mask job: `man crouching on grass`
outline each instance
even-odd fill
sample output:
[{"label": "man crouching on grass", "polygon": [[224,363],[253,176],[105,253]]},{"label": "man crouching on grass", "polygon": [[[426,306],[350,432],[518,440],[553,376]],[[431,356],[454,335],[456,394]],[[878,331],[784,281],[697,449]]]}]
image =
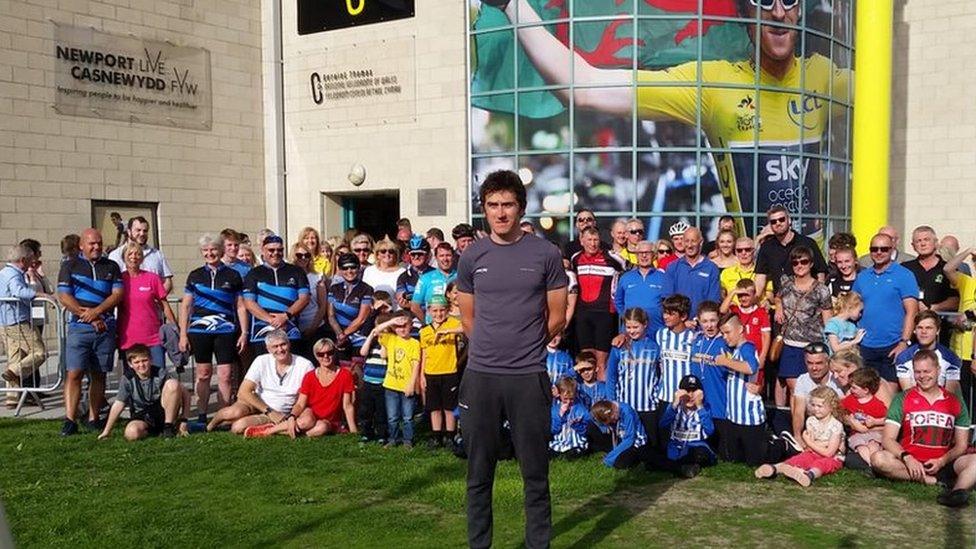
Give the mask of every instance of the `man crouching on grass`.
[{"label": "man crouching on grass", "polygon": [[291,421],[295,418],[290,415],[297,398],[304,375],[313,370],[311,362],[302,357],[292,354],[287,333],[279,328],[267,334],[264,341],[269,352],[256,358],[248,370],[240,386],[236,402],[218,411],[208,425],[206,430],[211,431],[225,423],[231,423],[231,432],[248,436],[247,429],[270,423],[277,425],[285,421]]},{"label": "man crouching on grass", "polygon": [[131,420],[126,425],[124,432],[125,440],[134,441],[150,436],[174,437],[177,433],[177,418],[179,418],[178,433],[185,436],[187,432],[185,415],[190,403],[190,393],[174,378],[169,375],[164,369],[151,365],[149,348],[138,343],[126,351],[126,358],[135,375],[131,378],[122,377],[116,398],[110,410],[104,429],[97,439],[101,440],[109,437],[114,426],[126,406],[130,406]]}]

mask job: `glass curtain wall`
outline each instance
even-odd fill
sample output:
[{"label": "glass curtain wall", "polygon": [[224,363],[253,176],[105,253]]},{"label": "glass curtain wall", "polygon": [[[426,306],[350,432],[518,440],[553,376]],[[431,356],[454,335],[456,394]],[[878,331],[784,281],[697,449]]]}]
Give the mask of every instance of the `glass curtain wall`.
[{"label": "glass curtain wall", "polygon": [[783,205],[792,211],[796,229],[819,240],[849,226],[853,68],[853,0],[512,0],[506,9],[470,0],[470,62],[471,212],[476,224],[484,220],[477,193],[484,176],[497,169],[517,169],[528,189],[527,217],[545,237],[560,243],[575,237],[572,220],[579,209],[593,209],[606,236],[614,220],[636,217],[645,223],[648,239],[665,238],[670,225],[680,220],[701,227],[707,239],[715,238],[720,215],[734,216],[739,234],[756,235],[770,206]]}]

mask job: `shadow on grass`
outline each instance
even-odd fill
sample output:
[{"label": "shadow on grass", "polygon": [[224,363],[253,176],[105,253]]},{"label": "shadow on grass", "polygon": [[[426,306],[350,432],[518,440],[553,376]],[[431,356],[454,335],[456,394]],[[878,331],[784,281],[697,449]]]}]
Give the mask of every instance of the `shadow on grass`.
[{"label": "shadow on grass", "polygon": [[293,526],[287,531],[269,538],[248,544],[249,547],[260,548],[279,546],[295,540],[297,538],[310,532],[334,519],[344,515],[354,514],[374,506],[388,504],[402,500],[407,501],[420,490],[430,485],[431,479],[446,478],[453,474],[456,468],[445,464],[440,464],[434,467],[422,469],[405,480],[385,489],[383,497],[367,498],[355,504],[346,506],[340,506],[332,510],[317,514],[313,518]]},{"label": "shadow on grass", "polygon": [[964,513],[973,513],[969,506],[957,509],[943,508],[942,512],[945,524],[945,537],[943,546],[948,549],[953,549],[965,546],[964,542],[966,534],[962,519]]},{"label": "shadow on grass", "polygon": [[[679,481],[672,476],[664,476],[648,481],[648,473],[640,466],[630,470],[627,474],[616,479],[613,488],[608,493],[595,496],[585,501],[570,514],[553,525],[553,539],[567,534],[582,523],[595,521],[593,527],[581,537],[566,546],[573,548],[587,548],[596,546],[603,541],[615,530],[650,508],[657,500]],[[620,503],[621,494],[628,498],[626,506]],[[639,486],[639,490],[635,490],[635,486]]]}]

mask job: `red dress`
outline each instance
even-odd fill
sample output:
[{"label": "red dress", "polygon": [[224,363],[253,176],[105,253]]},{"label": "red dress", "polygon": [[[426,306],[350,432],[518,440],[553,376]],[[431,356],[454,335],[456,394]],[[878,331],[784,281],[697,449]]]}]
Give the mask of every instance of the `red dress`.
[{"label": "red dress", "polygon": [[335,377],[329,384],[324,386],[320,383],[315,370],[308,372],[303,378],[299,392],[307,396],[307,404],[317,419],[324,419],[337,426],[343,421],[342,398],[345,393],[354,393],[354,386],[352,374],[346,368],[339,368]]}]

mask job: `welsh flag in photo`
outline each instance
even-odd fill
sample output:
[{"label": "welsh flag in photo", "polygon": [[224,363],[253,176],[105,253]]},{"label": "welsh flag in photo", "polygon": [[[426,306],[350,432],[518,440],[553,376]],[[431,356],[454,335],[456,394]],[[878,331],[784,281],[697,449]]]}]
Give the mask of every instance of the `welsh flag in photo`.
[{"label": "welsh flag in photo", "polygon": [[[700,32],[697,17],[699,0],[638,0],[640,16],[688,15],[677,19],[641,19],[637,31],[637,67],[644,69],[660,69],[697,59],[700,40],[703,60],[725,59],[736,60],[750,58],[754,50],[743,25],[705,20]],[[515,88],[513,62],[518,64],[520,88],[547,85],[523,52],[513,61],[511,32],[476,34],[472,87],[472,94]],[[634,43],[634,20],[619,20],[606,22],[577,22],[574,31],[575,51],[593,66],[604,68],[631,68]],[[574,17],[603,16],[610,14],[631,15],[634,0],[577,0],[574,4]],[[552,94],[531,94],[531,99],[520,97],[520,110],[523,115],[534,118],[551,117],[563,111],[564,105]],[[567,18],[570,0],[528,0],[543,20]],[[509,24],[508,18],[500,10],[483,4],[474,26],[475,30],[499,28]],[[493,111],[514,112],[514,102],[511,95],[472,97],[474,107]],[[737,13],[735,0],[702,0],[703,17],[735,17]],[[569,27],[566,22],[546,27],[564,44],[569,45]]]}]

